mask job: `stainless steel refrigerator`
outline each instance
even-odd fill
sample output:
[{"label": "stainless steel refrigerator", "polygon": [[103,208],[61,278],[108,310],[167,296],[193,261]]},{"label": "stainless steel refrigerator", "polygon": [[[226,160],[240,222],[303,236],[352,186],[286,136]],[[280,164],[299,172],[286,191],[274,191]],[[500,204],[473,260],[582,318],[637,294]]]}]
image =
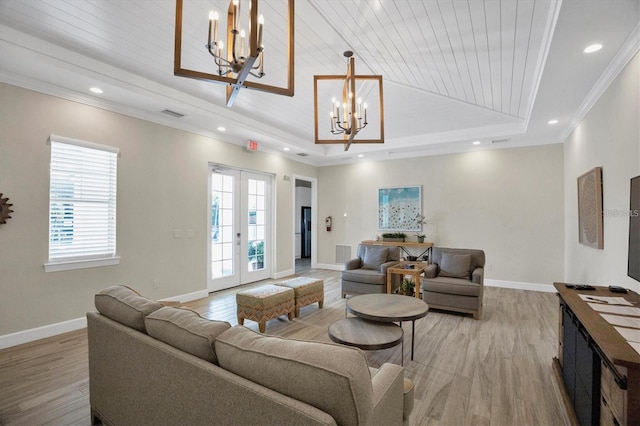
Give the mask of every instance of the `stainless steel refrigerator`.
[{"label": "stainless steel refrigerator", "polygon": [[311,219],[311,207],[302,207],[301,216],[301,257],[306,258],[311,256]]}]

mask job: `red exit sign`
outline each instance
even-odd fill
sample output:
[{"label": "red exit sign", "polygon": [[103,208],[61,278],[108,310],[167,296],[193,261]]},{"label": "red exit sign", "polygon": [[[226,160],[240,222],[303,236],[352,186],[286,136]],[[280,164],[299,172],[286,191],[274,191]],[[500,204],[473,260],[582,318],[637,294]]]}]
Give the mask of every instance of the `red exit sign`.
[{"label": "red exit sign", "polygon": [[257,151],[258,149],[258,142],[250,140],[247,144],[247,149],[250,151]]}]

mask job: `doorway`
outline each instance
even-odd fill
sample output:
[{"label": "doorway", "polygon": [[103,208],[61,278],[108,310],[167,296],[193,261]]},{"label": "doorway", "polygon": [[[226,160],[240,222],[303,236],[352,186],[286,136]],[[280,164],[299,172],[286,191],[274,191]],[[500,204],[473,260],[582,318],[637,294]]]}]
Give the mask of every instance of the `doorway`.
[{"label": "doorway", "polygon": [[218,165],[210,165],[209,196],[209,269],[208,291],[212,292],[264,279],[271,278],[271,233],[272,202],[271,198],[272,176],[250,171],[228,168]]},{"label": "doorway", "polygon": [[316,245],[317,237],[316,213],[314,205],[316,196],[314,185],[316,179],[312,178],[296,177],[294,183],[295,183],[294,204],[295,225],[294,229],[295,237],[295,273],[301,274],[309,270],[316,262],[317,256],[314,250]]}]

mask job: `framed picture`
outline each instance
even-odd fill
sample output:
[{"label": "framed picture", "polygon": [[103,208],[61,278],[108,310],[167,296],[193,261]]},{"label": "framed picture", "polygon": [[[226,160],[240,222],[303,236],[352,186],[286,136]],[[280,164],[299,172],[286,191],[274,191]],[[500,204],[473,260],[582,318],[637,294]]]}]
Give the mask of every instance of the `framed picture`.
[{"label": "framed picture", "polygon": [[578,192],[578,212],[579,234],[579,243],[597,249],[603,249],[603,205],[602,182],[602,167],[596,167],[577,178]]},{"label": "framed picture", "polygon": [[396,187],[384,187],[378,189],[378,230],[388,231],[421,231],[421,208],[422,204],[421,199],[421,186],[400,186]]}]

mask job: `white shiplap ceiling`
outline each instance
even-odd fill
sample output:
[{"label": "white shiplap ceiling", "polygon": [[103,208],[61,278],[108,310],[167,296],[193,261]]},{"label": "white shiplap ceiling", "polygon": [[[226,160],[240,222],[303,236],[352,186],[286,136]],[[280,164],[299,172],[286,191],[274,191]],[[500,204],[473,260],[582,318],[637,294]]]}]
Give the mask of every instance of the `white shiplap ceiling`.
[{"label": "white shiplap ceiling", "polygon": [[[477,149],[561,142],[603,89],[639,48],[640,1],[636,0],[296,0],[295,94],[292,98],[243,89],[231,109],[225,108],[225,86],[173,76],[174,0],[0,0],[0,81],[84,102],[243,145],[250,139],[261,142],[261,148],[316,165],[336,164],[354,160],[356,154],[365,154],[365,158],[393,158]],[[355,145],[346,153],[340,145],[314,145],[313,140],[313,74],[344,74],[346,63],[341,53],[346,50],[355,51],[357,74],[381,74],[385,80],[385,145]],[[228,1],[185,0],[184,56],[191,66],[210,72],[213,66],[204,48],[206,33],[206,13],[209,9],[226,10]],[[283,59],[286,48],[281,36],[286,0],[260,0],[260,12],[265,14],[266,84],[284,85]],[[588,55],[581,49],[597,41],[605,46],[600,52]],[[166,108],[186,115],[180,119],[162,113]],[[89,94],[90,86],[103,87],[103,95]],[[552,117],[560,121],[555,127],[546,124]],[[215,130],[221,125],[228,129],[223,134]],[[295,156],[296,152],[309,154],[304,159]],[[509,142],[491,144],[498,139]]]}]

